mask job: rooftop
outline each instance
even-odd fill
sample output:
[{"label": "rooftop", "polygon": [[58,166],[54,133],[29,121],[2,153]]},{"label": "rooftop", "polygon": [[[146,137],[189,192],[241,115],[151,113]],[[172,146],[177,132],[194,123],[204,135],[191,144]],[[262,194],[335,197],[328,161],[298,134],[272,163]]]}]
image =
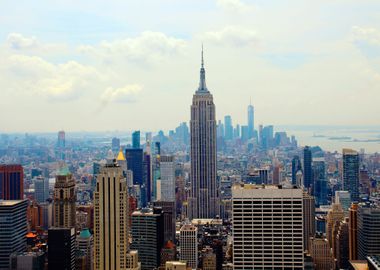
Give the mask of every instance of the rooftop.
[{"label": "rooftop", "polygon": [[0,200],[0,206],[13,206],[23,201],[24,200]]}]

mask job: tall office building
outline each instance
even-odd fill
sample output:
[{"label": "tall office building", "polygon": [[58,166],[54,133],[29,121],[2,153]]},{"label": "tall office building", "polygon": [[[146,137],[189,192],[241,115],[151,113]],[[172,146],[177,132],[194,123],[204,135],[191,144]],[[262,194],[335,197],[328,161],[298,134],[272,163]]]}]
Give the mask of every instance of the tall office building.
[{"label": "tall office building", "polygon": [[0,199],[9,200],[22,200],[24,196],[24,188],[23,183],[24,178],[23,167],[20,165],[11,164],[13,165],[4,165],[0,164]]},{"label": "tall office building", "polygon": [[327,204],[327,184],[326,173],[325,162],[324,158],[314,158],[313,161],[312,165],[313,179],[314,184],[313,185],[313,193],[315,197],[316,201],[316,206],[325,205]]},{"label": "tall office building", "polygon": [[144,208],[140,211],[135,211],[132,215],[132,243],[131,245],[132,249],[137,250],[139,254],[139,260],[141,263],[141,269],[146,270],[150,270],[160,266],[160,256],[161,250],[164,244],[164,222],[161,208],[155,208],[151,209],[147,208]]},{"label": "tall office building", "polygon": [[65,137],[65,131],[59,131],[58,134],[57,143],[57,147],[61,149],[65,148],[66,144]]},{"label": "tall office building", "polygon": [[302,171],[302,164],[300,159],[297,155],[293,157],[292,162],[292,185],[297,185],[297,172]]},{"label": "tall office building", "polygon": [[132,145],[133,149],[140,149],[141,145],[140,147],[140,131],[134,131],[132,134]]},{"label": "tall office building", "polygon": [[75,270],[76,268],[75,253],[76,249],[75,236],[75,228],[59,228],[53,227],[48,230],[48,263],[49,269],[66,270]]},{"label": "tall office building", "polygon": [[46,201],[49,197],[49,179],[42,176],[39,176],[35,178],[34,179],[35,194],[34,196],[35,200],[39,203],[42,203]]},{"label": "tall office building", "polygon": [[83,254],[85,258],[85,269],[88,270],[92,270],[93,268],[93,236],[88,229],[83,229],[77,237],[78,250],[80,250]]},{"label": "tall office building", "polygon": [[36,252],[16,252],[11,254],[10,259],[10,265],[9,269],[14,270],[44,270],[45,268],[45,253],[42,251],[38,251]]},{"label": "tall office building", "polygon": [[303,235],[304,250],[309,250],[310,238],[310,237],[314,237],[316,232],[315,227],[315,201],[314,197],[310,195],[306,192],[303,192],[303,228],[304,226]]},{"label": "tall office building", "polygon": [[70,228],[75,227],[76,219],[76,212],[75,203],[76,199],[75,190],[75,180],[70,172],[66,166],[63,166],[59,171],[56,176],[56,181],[54,187],[54,203],[53,207],[54,217],[54,227],[61,228]]},{"label": "tall office building", "polygon": [[338,233],[335,240],[336,242],[335,246],[336,248],[336,257],[337,265],[338,269],[348,269],[349,265],[349,223],[348,218],[345,218],[345,220],[340,222],[339,228],[338,229]]},{"label": "tall office building", "polygon": [[112,151],[115,153],[119,151],[120,149],[120,139],[115,137],[113,138],[112,139]]},{"label": "tall office building", "polygon": [[180,230],[179,242],[180,250],[180,260],[185,261],[186,261],[188,267],[192,269],[197,269],[198,263],[198,246],[197,235],[198,231],[197,227],[189,223],[182,225],[182,226]]},{"label": "tall office building", "polygon": [[21,252],[26,251],[26,247],[27,221],[27,208],[28,204],[27,200],[0,200],[0,269],[2,270],[9,269],[10,259],[11,253],[16,252]]},{"label": "tall office building", "polygon": [[312,154],[311,150],[309,146],[306,146],[303,151],[303,171],[304,181],[303,186],[308,190],[312,189],[313,187],[313,182],[312,163]]},{"label": "tall office building", "polygon": [[330,246],[334,251],[335,240],[337,229],[335,228],[336,224],[339,224],[344,218],[344,213],[342,208],[340,204],[333,203],[330,210],[328,211],[326,225],[326,237]]},{"label": "tall office building", "polygon": [[133,173],[133,184],[142,185],[143,185],[143,149],[126,149],[125,152],[125,156],[127,163],[128,170],[131,170]]},{"label": "tall office building", "polygon": [[266,126],[261,129],[261,138],[260,142],[261,146],[264,150],[268,150],[268,149],[272,148],[273,144],[273,125],[268,125],[270,126]]},{"label": "tall office building", "polygon": [[287,189],[277,186],[268,185],[266,186],[246,184],[244,185],[233,185],[232,190],[233,234],[233,259],[234,269],[303,269],[303,205],[303,193],[302,189]]},{"label": "tall office building", "polygon": [[359,156],[358,152],[355,151],[350,149],[343,149],[343,189],[350,192],[352,202],[353,201],[358,201],[359,199]]},{"label": "tall office building", "polygon": [[365,260],[367,256],[380,254],[380,207],[373,205],[359,205],[357,216],[357,224],[358,256],[358,260]]},{"label": "tall office building", "polygon": [[161,180],[160,178],[161,186],[161,193],[160,200],[165,201],[175,201],[175,167],[174,158],[173,156],[161,155],[160,158],[160,171]]},{"label": "tall office building", "polygon": [[176,230],[175,226],[176,216],[176,209],[175,202],[173,201],[157,201],[153,202],[153,207],[160,208],[162,209],[162,213],[164,221],[164,243],[165,243],[169,241],[175,241],[175,236]]},{"label": "tall office building", "polygon": [[121,168],[112,157],[108,157],[106,165],[101,168],[97,180],[96,188],[94,194],[94,269],[105,269],[109,270],[128,269],[129,244],[128,239],[128,235],[129,231],[128,226],[129,211],[128,198],[128,187]]},{"label": "tall office building", "polygon": [[247,116],[248,121],[247,125],[248,127],[248,135],[249,139],[254,137],[254,108],[251,104],[249,105],[248,106],[248,118]]},{"label": "tall office building", "polygon": [[313,260],[314,266],[313,270],[314,269],[323,270],[331,270],[335,269],[334,266],[334,261],[329,243],[328,243],[327,239],[326,239],[319,235],[315,235],[317,236],[310,239],[310,254]]},{"label": "tall office building", "polygon": [[[152,168],[152,160],[150,151],[147,150],[147,152],[144,152],[143,159],[143,185],[145,186],[146,196],[146,203],[148,203],[152,201]],[[150,147],[150,143],[148,141],[146,145]]]},{"label": "tall office building", "polygon": [[216,131],[215,108],[212,95],[208,90],[206,86],[205,73],[203,57],[203,49],[202,51],[202,62],[200,72],[200,82],[199,87],[193,96],[193,100],[191,108],[191,118],[190,122],[191,136],[191,147],[190,151],[191,161],[191,170],[190,174],[191,184],[191,194],[189,199],[190,207],[190,218],[215,218],[219,213],[219,203],[217,195],[216,168]]},{"label": "tall office building", "polygon": [[357,231],[358,229],[357,224],[358,226],[357,220],[358,204],[353,202],[349,210],[349,259],[352,260],[357,260],[358,256],[358,247]]},{"label": "tall office building", "polygon": [[348,214],[349,209],[351,205],[351,200],[350,193],[347,191],[335,191],[335,203],[340,203],[342,207],[344,212],[347,214]]},{"label": "tall office building", "polygon": [[233,138],[233,130],[232,119],[230,115],[226,115],[224,118],[225,135],[224,138],[227,140],[232,140]]}]

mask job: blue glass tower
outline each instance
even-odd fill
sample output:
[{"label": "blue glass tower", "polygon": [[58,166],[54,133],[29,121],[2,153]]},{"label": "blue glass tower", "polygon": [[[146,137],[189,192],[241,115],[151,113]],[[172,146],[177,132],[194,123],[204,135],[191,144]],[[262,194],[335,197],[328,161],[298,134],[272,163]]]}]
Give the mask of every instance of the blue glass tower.
[{"label": "blue glass tower", "polygon": [[304,149],[303,153],[304,155],[303,164],[304,168],[303,172],[304,180],[304,187],[309,190],[313,185],[312,163],[312,154],[311,150],[309,146],[306,146]]}]

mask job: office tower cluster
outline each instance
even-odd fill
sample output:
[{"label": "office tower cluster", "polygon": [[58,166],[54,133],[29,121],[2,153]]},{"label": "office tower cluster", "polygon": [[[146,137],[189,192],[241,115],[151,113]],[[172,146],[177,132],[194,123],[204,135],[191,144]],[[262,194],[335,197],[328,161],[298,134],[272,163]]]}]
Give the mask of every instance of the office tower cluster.
[{"label": "office tower cluster", "polygon": [[[380,154],[348,149],[331,152],[314,145],[300,146],[295,138],[269,124],[259,125],[255,115],[255,109],[250,102],[244,114],[244,122],[239,122],[231,111],[217,119],[214,91],[210,92],[206,85],[205,67],[202,50],[199,85],[192,97],[188,122],[181,122],[172,130],[145,131],[67,134],[63,131],[49,135],[0,134],[0,269],[81,269],[85,270],[102,269],[142,270],[191,269],[217,270],[244,269],[354,269],[359,265],[374,269],[378,266],[380,251]],[[330,135],[323,135],[327,141]]]}]

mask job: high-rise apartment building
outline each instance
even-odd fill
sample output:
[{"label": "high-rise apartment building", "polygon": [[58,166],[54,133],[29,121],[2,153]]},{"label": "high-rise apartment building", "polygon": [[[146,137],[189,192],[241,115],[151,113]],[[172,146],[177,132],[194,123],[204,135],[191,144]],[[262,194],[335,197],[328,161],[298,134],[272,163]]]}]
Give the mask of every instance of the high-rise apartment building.
[{"label": "high-rise apartment building", "polygon": [[76,221],[76,212],[75,203],[76,199],[75,190],[75,180],[72,175],[69,171],[67,167],[63,166],[59,171],[56,176],[56,181],[54,187],[54,203],[53,207],[54,217],[54,227],[61,228],[70,228],[75,227]]},{"label": "high-rise apartment building", "polygon": [[0,199],[9,200],[22,200],[24,196],[24,188],[23,183],[24,178],[23,167],[15,164],[7,165],[0,164]]},{"label": "high-rise apartment building", "polygon": [[197,227],[191,224],[185,224],[181,227],[180,232],[179,240],[180,252],[180,258],[182,261],[186,261],[188,267],[192,269],[196,269],[198,264],[198,246],[197,235],[198,231]]},{"label": "high-rise apartment building", "polygon": [[128,237],[129,230],[128,227],[129,210],[128,203],[128,189],[126,181],[123,175],[122,169],[115,160],[109,157],[105,166],[101,167],[100,172],[97,178],[96,188],[94,194],[94,269],[105,269],[109,270],[128,269],[129,244]]},{"label": "high-rise apartment building", "polygon": [[205,71],[203,59],[203,49],[202,51],[202,62],[200,72],[200,81],[198,90],[194,93],[191,108],[191,118],[190,122],[191,138],[191,146],[190,150],[191,162],[191,170],[190,174],[191,184],[191,194],[189,199],[190,207],[190,219],[195,218],[215,218],[219,213],[219,201],[217,195],[216,168],[216,131],[215,108],[212,95],[208,90],[206,86]]},{"label": "high-rise apartment building", "polygon": [[49,179],[42,176],[37,176],[39,177],[34,178],[35,196],[34,194],[35,199],[38,203],[42,203],[46,201],[49,197]]},{"label": "high-rise apartment building", "polygon": [[10,259],[10,255],[14,252],[21,252],[26,251],[26,247],[27,221],[27,208],[28,204],[27,200],[0,200],[0,270],[9,269]]},{"label": "high-rise apartment building", "polygon": [[164,244],[164,221],[161,207],[152,209],[144,208],[140,211],[135,211],[132,215],[132,243],[131,245],[132,249],[137,250],[139,255],[139,260],[141,263],[141,270],[150,270],[160,266],[160,258],[161,250]]},{"label": "high-rise apartment building", "polygon": [[357,224],[358,256],[358,260],[365,260],[367,256],[380,254],[380,207],[373,205],[359,205],[357,216]]},{"label": "high-rise apartment building", "polygon": [[244,185],[233,185],[232,190],[233,234],[233,259],[234,269],[303,269],[303,193],[302,189],[284,188],[280,186],[268,185],[266,186],[246,184]]},{"label": "high-rise apartment building", "polygon": [[356,201],[356,203],[359,199],[359,153],[351,149],[343,149],[343,189],[350,192],[351,198],[352,201]]},{"label": "high-rise apartment building", "polygon": [[75,238],[76,240],[75,228],[59,228],[53,227],[48,229],[48,249],[49,247],[48,256],[48,263],[49,269],[66,270],[76,270],[76,262],[75,257],[76,247]]},{"label": "high-rise apartment building", "polygon": [[160,157],[160,173],[161,193],[160,200],[165,201],[175,201],[175,169],[174,156],[162,155]]},{"label": "high-rise apartment building", "polygon": [[248,122],[247,124],[248,128],[248,135],[249,139],[254,137],[254,108],[251,104],[249,105],[248,106],[248,112],[247,110],[248,116],[247,118]]},{"label": "high-rise apartment building", "polygon": [[311,150],[309,146],[306,146],[303,151],[303,171],[304,181],[303,186],[308,190],[312,189],[313,185],[313,181],[312,162],[312,154]]}]

